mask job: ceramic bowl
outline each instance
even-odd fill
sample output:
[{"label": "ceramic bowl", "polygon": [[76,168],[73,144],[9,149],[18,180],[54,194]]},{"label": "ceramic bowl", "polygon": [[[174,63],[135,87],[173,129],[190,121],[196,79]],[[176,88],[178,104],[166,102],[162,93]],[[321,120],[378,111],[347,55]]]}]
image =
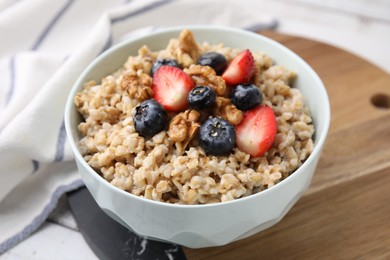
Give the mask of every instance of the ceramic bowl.
[{"label": "ceramic bowl", "polygon": [[74,96],[82,88],[82,84],[92,79],[97,81],[121,67],[129,55],[136,55],[139,48],[145,44],[152,50],[164,49],[171,38],[177,38],[183,27],[178,27],[161,30],[145,36],[132,39],[121,43],[110,49],[95,59],[85,70],[78,79],[71,91],[66,105],[65,122],[69,141],[73,150],[78,169],[84,182],[98,204],[108,215],[129,229],[140,235],[150,238],[175,243],[193,248],[220,246],[250,236],[271,226],[280,221],[283,217],[304,193],[308,187],[316,168],[328,131],[330,119],[330,108],[326,90],[321,80],[312,68],[296,54],[280,44],[270,39],[251,32],[226,27],[204,26],[187,26],[194,34],[197,41],[202,42],[207,41],[212,44],[224,43],[228,47],[261,51],[269,55],[275,62],[297,72],[297,77],[294,87],[299,88],[305,97],[305,101],[311,112],[315,129],[315,142],[313,152],[300,168],[287,178],[269,189],[247,197],[228,202],[205,205],[180,205],[158,202],[142,198],[121,190],[110,184],[95,172],[86,162],[81,155],[77,144],[81,137],[77,127],[82,119],[76,110],[73,101]]}]

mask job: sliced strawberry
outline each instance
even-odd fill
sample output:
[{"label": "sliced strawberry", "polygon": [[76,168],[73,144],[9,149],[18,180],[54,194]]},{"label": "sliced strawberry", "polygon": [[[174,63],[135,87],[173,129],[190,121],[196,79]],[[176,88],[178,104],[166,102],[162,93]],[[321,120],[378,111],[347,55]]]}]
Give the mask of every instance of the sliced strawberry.
[{"label": "sliced strawberry", "polygon": [[255,71],[255,62],[250,50],[247,49],[239,53],[230,63],[225,71],[222,75],[222,77],[228,85],[236,85],[245,83],[249,82],[253,75]]},{"label": "sliced strawberry", "polygon": [[239,149],[249,154],[254,157],[262,156],[272,145],[274,141],[277,129],[276,120],[273,110],[268,106],[264,105],[260,105],[253,109],[249,110],[245,112],[244,117],[240,124],[236,126],[236,143]]},{"label": "sliced strawberry", "polygon": [[190,77],[190,76],[178,68],[170,66],[162,66],[154,73],[152,86],[153,92],[153,98],[159,102],[167,111],[171,111],[176,112],[183,110],[187,107],[188,103],[187,99],[188,93],[196,86]]}]

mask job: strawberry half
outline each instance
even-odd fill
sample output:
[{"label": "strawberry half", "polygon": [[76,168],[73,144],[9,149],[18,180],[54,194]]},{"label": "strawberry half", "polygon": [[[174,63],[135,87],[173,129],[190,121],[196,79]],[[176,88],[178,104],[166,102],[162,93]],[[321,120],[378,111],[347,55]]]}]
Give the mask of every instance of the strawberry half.
[{"label": "strawberry half", "polygon": [[268,106],[264,105],[260,105],[253,109],[249,110],[245,112],[244,117],[240,124],[236,126],[236,143],[239,149],[249,154],[254,157],[258,157],[263,155],[272,145],[274,141],[277,130],[276,119],[273,110]]},{"label": "strawberry half", "polygon": [[245,83],[249,82],[254,74],[255,70],[255,62],[253,56],[250,51],[247,49],[238,54],[230,63],[225,71],[222,75],[222,77],[228,85],[236,85]]},{"label": "strawberry half", "polygon": [[188,105],[187,97],[189,92],[196,86],[190,77],[190,76],[178,68],[170,66],[162,66],[154,73],[152,86],[153,92],[153,98],[157,101],[168,111],[177,112],[185,109]]}]

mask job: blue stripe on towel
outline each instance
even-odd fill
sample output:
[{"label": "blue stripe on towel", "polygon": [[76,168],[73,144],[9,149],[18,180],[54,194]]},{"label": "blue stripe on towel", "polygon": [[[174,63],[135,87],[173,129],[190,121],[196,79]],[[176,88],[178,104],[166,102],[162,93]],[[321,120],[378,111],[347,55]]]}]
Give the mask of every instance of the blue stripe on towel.
[{"label": "blue stripe on towel", "polygon": [[36,173],[34,172],[38,171],[39,167],[39,162],[35,160],[32,160],[33,168],[33,172],[31,173]]},{"label": "blue stripe on towel", "polygon": [[33,219],[32,223],[26,226],[23,230],[9,238],[0,244],[0,255],[19,243],[25,239],[29,236],[36,230],[39,228],[56,206],[60,197],[65,193],[69,191],[74,190],[83,186],[84,184],[82,180],[79,179],[67,185],[62,185],[56,188],[56,189],[53,193],[49,202],[44,208],[42,212],[37,216]]},{"label": "blue stripe on towel", "polygon": [[111,22],[114,23],[122,21],[135,16],[146,12],[154,9],[161,6],[171,2],[174,0],[162,0],[164,1],[160,1],[154,2],[137,10],[112,19]]},{"label": "blue stripe on towel", "polygon": [[253,23],[243,28],[243,29],[248,31],[255,32],[255,33],[262,30],[276,30],[279,25],[279,21],[275,18],[273,18],[268,21],[260,22]]},{"label": "blue stripe on towel", "polygon": [[64,157],[64,153],[66,137],[66,132],[64,120],[62,120],[57,139],[56,150],[55,156],[54,160],[55,162],[62,161]]},{"label": "blue stripe on towel", "polygon": [[51,30],[58,21],[66,12],[74,1],[75,0],[68,0],[55,16],[53,18],[43,31],[36,40],[32,47],[31,46],[31,50],[36,50],[47,36]]}]

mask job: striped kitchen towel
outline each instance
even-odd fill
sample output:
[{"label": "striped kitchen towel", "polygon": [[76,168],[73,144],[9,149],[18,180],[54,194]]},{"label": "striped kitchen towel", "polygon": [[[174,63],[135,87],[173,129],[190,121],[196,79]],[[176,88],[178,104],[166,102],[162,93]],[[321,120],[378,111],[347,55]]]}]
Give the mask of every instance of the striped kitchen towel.
[{"label": "striped kitchen towel", "polygon": [[[254,8],[255,0],[249,1],[246,8],[234,0],[159,1],[151,0],[135,0],[131,1],[115,0],[53,0],[5,0],[0,2],[0,237],[0,254],[4,252],[27,237],[41,225],[55,207],[59,198],[63,193],[77,188],[83,185],[74,163],[72,154],[66,139],[63,114],[66,98],[73,84],[82,71],[93,59],[112,45],[139,34],[143,34],[162,27],[191,24],[216,24],[255,29],[254,25],[260,20],[258,11],[260,7]],[[236,12],[240,8],[242,12]]]}]

